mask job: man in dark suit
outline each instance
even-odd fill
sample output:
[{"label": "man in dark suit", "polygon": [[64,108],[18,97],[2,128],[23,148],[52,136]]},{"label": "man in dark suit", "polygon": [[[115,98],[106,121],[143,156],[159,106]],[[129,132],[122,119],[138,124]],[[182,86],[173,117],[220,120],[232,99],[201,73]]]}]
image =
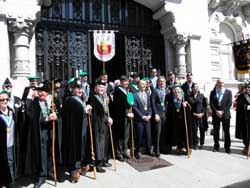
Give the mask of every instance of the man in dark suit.
[{"label": "man in dark suit", "polygon": [[130,158],[130,156],[128,153],[128,145],[130,130],[130,126],[131,120],[134,116],[132,112],[131,107],[128,103],[127,100],[129,81],[127,77],[123,75],[123,76],[120,77],[120,85],[115,88],[114,96],[112,105],[113,111],[112,117],[114,117],[114,123],[113,130],[114,128],[115,147],[116,157],[118,160],[123,162],[125,157],[126,158]]},{"label": "man in dark suit", "polygon": [[166,139],[167,133],[166,127],[167,103],[167,98],[169,95],[169,91],[166,87],[166,80],[164,76],[160,76],[157,80],[156,88],[153,91],[151,96],[152,104],[153,115],[154,119],[153,136],[153,140],[154,150],[156,157],[160,157],[160,152],[166,153],[167,151],[167,143]]},{"label": "man in dark suit", "polygon": [[190,96],[192,92],[192,88],[194,87],[193,76],[191,72],[188,72],[186,75],[186,82],[182,85],[182,89],[186,95],[187,96],[189,97]]},{"label": "man in dark suit", "polygon": [[150,99],[150,97],[148,93],[146,93],[146,81],[144,80],[140,80],[138,85],[139,87],[139,91],[135,93],[134,94],[134,103],[133,110],[135,115],[136,133],[137,144],[136,149],[136,158],[140,160],[141,155],[140,146],[141,148],[142,137],[144,129],[146,130],[147,147],[146,149],[148,154],[152,155],[153,156],[154,155],[152,150],[151,149],[151,126],[150,121],[152,113]]},{"label": "man in dark suit", "polygon": [[231,117],[230,110],[232,103],[232,94],[230,90],[224,88],[224,82],[220,79],[218,79],[215,88],[211,91],[210,96],[210,104],[212,111],[212,121],[214,128],[214,147],[213,152],[219,151],[219,140],[220,122],[222,122],[222,126],[224,131],[225,137],[225,141],[224,146],[225,150],[229,155],[231,152],[230,147],[231,143],[230,134],[230,119]]}]

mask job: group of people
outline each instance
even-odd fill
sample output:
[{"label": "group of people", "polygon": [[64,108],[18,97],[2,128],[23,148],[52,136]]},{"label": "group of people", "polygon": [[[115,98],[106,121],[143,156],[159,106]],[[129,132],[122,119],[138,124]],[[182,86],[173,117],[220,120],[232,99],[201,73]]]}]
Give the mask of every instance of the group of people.
[{"label": "group of people", "polygon": [[[30,85],[25,88],[21,99],[13,95],[11,82],[8,78],[4,81],[0,95],[0,186],[11,187],[16,187],[15,179],[23,175],[35,178],[34,188],[40,188],[48,178],[56,179],[56,166],[62,166],[64,170],[70,173],[70,181],[73,183],[78,181],[81,175],[96,168],[97,172],[104,173],[104,167],[112,167],[108,160],[113,157],[122,162],[126,159],[133,158],[140,160],[143,154],[158,157],[162,154],[172,153],[190,155],[192,149],[202,149],[205,141],[205,133],[208,127],[207,118],[211,107],[214,139],[214,152],[219,151],[219,134],[221,121],[225,136],[224,152],[231,153],[230,147],[231,143],[230,136],[230,110],[232,103],[232,94],[230,90],[224,88],[224,82],[219,79],[210,94],[208,106],[208,100],[199,90],[199,85],[192,80],[192,73],[187,73],[185,84],[180,84],[176,78],[174,73],[170,72],[166,76],[158,76],[158,70],[154,68],[151,71],[151,76],[142,78],[135,73],[130,77],[123,75],[113,82],[108,82],[107,74],[101,75],[92,86],[88,80],[88,72],[82,71],[79,78],[72,78],[65,83],[60,79],[40,82],[40,78],[36,76],[29,77]],[[250,87],[249,83],[244,85],[245,89],[237,98],[237,114],[245,117],[237,118],[238,138],[243,139],[245,146],[244,153],[248,155],[249,137]],[[114,149],[114,157],[112,153],[112,145]]]}]

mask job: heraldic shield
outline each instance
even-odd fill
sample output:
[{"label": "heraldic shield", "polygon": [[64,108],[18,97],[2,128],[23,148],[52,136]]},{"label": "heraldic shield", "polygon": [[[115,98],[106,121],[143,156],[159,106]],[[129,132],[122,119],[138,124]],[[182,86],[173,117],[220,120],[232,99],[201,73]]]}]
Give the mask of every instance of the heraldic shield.
[{"label": "heraldic shield", "polygon": [[244,40],[233,44],[233,50],[235,61],[235,65],[237,73],[241,74],[245,74],[250,73],[250,40]]},{"label": "heraldic shield", "polygon": [[115,54],[115,36],[114,31],[110,31],[103,30],[99,31],[95,31],[93,32],[94,46],[94,54],[97,59],[103,62],[110,61],[108,60],[112,59]]}]

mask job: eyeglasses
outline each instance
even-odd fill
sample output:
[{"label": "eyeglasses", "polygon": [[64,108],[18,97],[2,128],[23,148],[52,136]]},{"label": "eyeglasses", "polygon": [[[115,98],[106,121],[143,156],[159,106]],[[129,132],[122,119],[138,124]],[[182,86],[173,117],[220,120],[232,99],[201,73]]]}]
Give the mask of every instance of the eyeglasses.
[{"label": "eyeglasses", "polygon": [[5,86],[2,88],[7,89],[9,89],[13,87],[11,86]]},{"label": "eyeglasses", "polygon": [[0,103],[1,102],[7,101],[8,103],[9,99],[10,98],[2,98],[4,99],[0,99]]}]

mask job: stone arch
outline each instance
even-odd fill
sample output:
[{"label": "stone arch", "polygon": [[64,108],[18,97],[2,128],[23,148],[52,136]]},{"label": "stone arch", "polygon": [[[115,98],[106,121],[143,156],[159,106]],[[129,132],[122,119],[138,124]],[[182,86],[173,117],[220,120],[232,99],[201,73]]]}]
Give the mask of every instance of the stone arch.
[{"label": "stone arch", "polygon": [[225,24],[226,26],[230,28],[233,34],[233,41],[231,42],[235,42],[238,41],[242,39],[242,34],[243,30],[242,25],[239,24],[235,18],[230,19],[226,18],[222,23],[221,21],[221,24]]}]

